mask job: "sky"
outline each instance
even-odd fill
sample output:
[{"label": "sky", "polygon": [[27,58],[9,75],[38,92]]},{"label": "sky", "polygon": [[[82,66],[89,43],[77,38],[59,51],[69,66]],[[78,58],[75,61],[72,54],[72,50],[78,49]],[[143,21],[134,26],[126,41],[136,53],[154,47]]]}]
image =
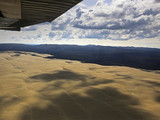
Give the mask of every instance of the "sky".
[{"label": "sky", "polygon": [[113,46],[126,46],[143,47],[160,48],[160,0],[83,0],[83,1],[50,23],[46,22],[41,24],[22,28],[20,32],[0,30],[0,43],[14,43],[35,44],[67,44],[86,45],[90,44],[94,45]]}]

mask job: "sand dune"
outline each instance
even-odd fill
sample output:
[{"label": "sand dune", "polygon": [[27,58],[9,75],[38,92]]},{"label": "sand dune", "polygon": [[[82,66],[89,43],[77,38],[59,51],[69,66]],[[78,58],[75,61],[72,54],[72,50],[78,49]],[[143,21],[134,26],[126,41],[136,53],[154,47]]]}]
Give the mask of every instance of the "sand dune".
[{"label": "sand dune", "polygon": [[77,61],[54,59],[45,59],[48,55],[25,52],[18,53],[14,52],[2,52],[0,55],[0,120],[160,120],[160,71],[149,71],[127,67],[111,66],[103,66],[94,64],[82,63]]}]

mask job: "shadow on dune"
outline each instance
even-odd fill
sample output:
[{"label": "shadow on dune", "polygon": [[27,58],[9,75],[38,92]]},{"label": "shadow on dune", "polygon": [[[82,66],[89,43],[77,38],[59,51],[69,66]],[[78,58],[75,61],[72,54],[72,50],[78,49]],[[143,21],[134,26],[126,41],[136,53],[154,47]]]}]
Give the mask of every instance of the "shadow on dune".
[{"label": "shadow on dune", "polygon": [[86,81],[82,82],[83,83],[77,86],[83,87],[96,86],[94,85],[107,84],[114,83],[114,80],[106,79],[102,80],[95,81],[87,82]]},{"label": "shadow on dune", "polygon": [[160,91],[156,91],[156,95],[157,94],[155,98],[155,101],[159,103],[160,103]]},{"label": "shadow on dune", "polygon": [[4,97],[0,96],[0,110],[3,106],[4,102],[2,101],[4,101]]},{"label": "shadow on dune", "polygon": [[152,72],[156,74],[160,74],[160,71],[158,70],[159,71],[153,70],[141,69],[142,71],[147,72]]},{"label": "shadow on dune", "polygon": [[42,99],[47,99],[53,103],[49,105],[45,108],[41,108],[35,107],[34,106],[26,111],[24,113],[21,120],[54,120],[105,120],[156,120],[153,115],[141,109],[139,109],[132,106],[138,106],[140,103],[138,99],[134,97],[126,95],[120,92],[116,89],[114,88],[108,87],[103,89],[91,88],[90,90],[86,91],[87,96],[81,96],[78,94],[66,92],[60,95],[55,98],[55,96],[42,97]]},{"label": "shadow on dune", "polygon": [[85,80],[85,79],[87,76],[76,73],[68,70],[62,70],[64,71],[59,71],[55,73],[50,74],[52,73],[41,74],[30,77],[32,79],[38,79],[46,81],[50,81],[60,79],[74,80],[78,80],[76,79],[81,80]]},{"label": "shadow on dune", "polygon": [[0,99],[0,111],[4,108],[8,106],[10,106],[18,103],[21,102],[22,99],[17,97],[5,96],[1,96]]},{"label": "shadow on dune", "polygon": [[158,82],[152,81],[148,81],[142,80],[145,82],[149,84],[153,85],[157,87],[160,87],[160,83]]},{"label": "shadow on dune", "polygon": [[160,96],[157,96],[156,99],[156,101],[160,103]]}]

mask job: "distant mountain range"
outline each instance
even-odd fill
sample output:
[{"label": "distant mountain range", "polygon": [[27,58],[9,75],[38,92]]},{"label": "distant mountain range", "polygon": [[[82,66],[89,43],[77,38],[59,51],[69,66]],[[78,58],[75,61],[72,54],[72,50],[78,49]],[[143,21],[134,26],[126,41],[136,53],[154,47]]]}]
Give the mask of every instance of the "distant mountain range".
[{"label": "distant mountain range", "polygon": [[125,66],[137,68],[151,70],[160,70],[160,49],[150,48],[145,48],[125,47],[117,47],[101,46],[89,45],[85,46],[69,45],[61,45],[49,44],[35,45],[15,44],[0,44],[0,51],[19,51],[34,52],[44,54],[49,54],[54,56],[48,57],[48,59],[58,58],[56,59],[63,59],[76,60],[87,63],[94,63],[102,65]]}]

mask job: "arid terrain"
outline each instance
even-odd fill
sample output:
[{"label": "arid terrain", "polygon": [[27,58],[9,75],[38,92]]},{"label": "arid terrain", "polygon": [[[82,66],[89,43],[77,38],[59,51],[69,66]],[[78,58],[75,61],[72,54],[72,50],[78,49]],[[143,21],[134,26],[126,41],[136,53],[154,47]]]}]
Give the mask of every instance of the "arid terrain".
[{"label": "arid terrain", "polygon": [[160,120],[160,71],[156,70],[156,71],[132,68],[131,67],[109,66],[104,66],[95,64],[83,63],[78,61],[55,59],[48,59],[46,54],[40,54],[28,52],[15,52],[1,52],[0,55],[0,120]]}]

